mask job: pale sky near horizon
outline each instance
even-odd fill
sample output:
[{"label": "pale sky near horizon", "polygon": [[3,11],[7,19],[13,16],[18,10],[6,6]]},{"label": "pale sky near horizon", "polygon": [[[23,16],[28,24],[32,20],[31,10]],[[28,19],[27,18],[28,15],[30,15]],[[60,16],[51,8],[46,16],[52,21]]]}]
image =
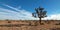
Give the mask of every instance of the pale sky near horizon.
[{"label": "pale sky near horizon", "polygon": [[60,20],[60,0],[0,0],[0,19],[10,19],[14,20],[25,19],[30,20],[39,19],[37,18],[32,17],[32,13],[35,12],[34,8],[38,8],[40,6],[44,8],[45,8],[45,9],[47,12],[47,17],[43,19],[49,19],[50,20],[51,19],[56,20]]}]

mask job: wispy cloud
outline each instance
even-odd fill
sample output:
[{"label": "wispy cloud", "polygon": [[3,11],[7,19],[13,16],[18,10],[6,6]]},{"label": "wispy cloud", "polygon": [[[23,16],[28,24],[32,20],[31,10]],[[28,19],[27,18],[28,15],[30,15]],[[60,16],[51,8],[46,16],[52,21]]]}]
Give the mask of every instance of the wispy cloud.
[{"label": "wispy cloud", "polygon": [[[20,12],[11,11],[10,9],[0,8],[0,11],[6,11],[4,12],[0,12],[0,19],[7,19],[18,20],[20,19],[25,20],[26,19],[27,20],[31,19],[29,20],[35,19],[37,18],[32,17],[31,13],[32,15],[32,13],[28,11],[21,9],[23,10],[19,10],[18,8],[11,7],[13,6],[3,5],[5,6],[17,11],[18,11]],[[5,12],[9,12],[10,13],[5,13]]]},{"label": "wispy cloud", "polygon": [[[20,10],[11,6],[10,6],[6,4],[1,4],[3,5],[14,10],[14,11],[19,12]],[[20,6],[20,8],[21,8],[21,7]]]},{"label": "wispy cloud", "polygon": [[[11,9],[0,8],[0,19],[7,19],[18,20],[22,19],[23,20],[38,20],[38,18],[36,18],[32,17],[32,13],[23,9],[21,10],[17,8],[15,8],[11,6],[4,4],[4,6],[11,8]],[[55,20],[60,20],[60,14],[52,14],[47,17],[43,18],[45,20],[52,20],[50,19]],[[14,11],[10,11],[12,10],[10,9],[16,10]],[[21,8],[21,7],[20,6],[20,8]],[[16,12],[17,11],[19,12]]]}]

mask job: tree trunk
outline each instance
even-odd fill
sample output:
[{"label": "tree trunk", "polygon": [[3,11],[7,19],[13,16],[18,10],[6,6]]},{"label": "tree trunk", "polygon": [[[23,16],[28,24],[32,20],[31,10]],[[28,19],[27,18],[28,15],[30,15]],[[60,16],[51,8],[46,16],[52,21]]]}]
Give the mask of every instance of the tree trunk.
[{"label": "tree trunk", "polygon": [[41,18],[39,18],[39,22],[41,25]]}]

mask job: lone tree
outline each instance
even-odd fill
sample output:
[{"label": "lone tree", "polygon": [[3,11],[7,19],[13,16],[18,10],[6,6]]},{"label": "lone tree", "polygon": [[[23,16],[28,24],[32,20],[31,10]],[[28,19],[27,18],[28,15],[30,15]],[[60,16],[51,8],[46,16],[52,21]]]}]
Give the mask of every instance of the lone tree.
[{"label": "lone tree", "polygon": [[37,8],[35,8],[35,11],[37,12],[31,14],[35,17],[38,17],[39,18],[39,22],[41,25],[41,18],[47,17],[46,13],[48,12],[43,10],[45,9],[41,7]]}]

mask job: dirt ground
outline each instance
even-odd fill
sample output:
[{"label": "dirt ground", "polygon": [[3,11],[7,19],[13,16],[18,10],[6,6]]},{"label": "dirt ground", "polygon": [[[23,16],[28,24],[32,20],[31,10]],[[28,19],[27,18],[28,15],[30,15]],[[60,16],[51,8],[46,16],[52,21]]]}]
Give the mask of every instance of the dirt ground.
[{"label": "dirt ground", "polygon": [[60,30],[60,21],[58,20],[42,20],[41,25],[38,20],[0,20],[0,30]]}]

